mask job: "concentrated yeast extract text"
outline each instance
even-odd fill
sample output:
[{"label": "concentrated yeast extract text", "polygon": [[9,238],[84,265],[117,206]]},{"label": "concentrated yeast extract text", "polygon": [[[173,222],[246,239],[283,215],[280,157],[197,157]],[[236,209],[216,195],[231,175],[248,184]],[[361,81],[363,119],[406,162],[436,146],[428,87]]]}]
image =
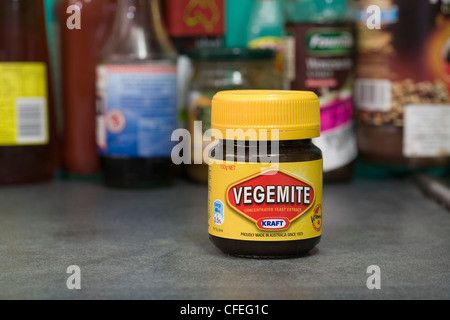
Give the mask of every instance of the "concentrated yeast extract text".
[{"label": "concentrated yeast extract text", "polygon": [[[213,242],[221,249],[227,253],[246,256],[288,256],[297,255],[311,249],[319,242],[322,232],[322,172],[323,164],[321,151],[312,144],[311,139],[320,135],[320,117],[319,102],[316,95],[310,92],[288,91],[230,91],[217,94],[213,101],[212,124],[216,137],[221,139],[217,149],[224,152],[216,152],[211,161],[209,168],[209,233]],[[249,133],[242,140],[238,138],[226,139],[231,129]],[[234,145],[235,154],[231,156],[226,147],[230,143]],[[260,131],[270,138],[264,141]],[[239,156],[239,148],[246,151]],[[251,142],[252,133],[256,140]],[[263,158],[270,161],[259,161]]]}]

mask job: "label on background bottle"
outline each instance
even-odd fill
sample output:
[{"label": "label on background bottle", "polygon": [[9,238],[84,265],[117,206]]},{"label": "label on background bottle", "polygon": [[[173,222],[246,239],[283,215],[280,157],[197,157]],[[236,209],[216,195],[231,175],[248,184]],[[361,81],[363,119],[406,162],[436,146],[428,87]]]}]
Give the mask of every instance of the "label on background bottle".
[{"label": "label on background bottle", "polygon": [[0,63],[0,146],[33,145],[43,145],[48,144],[49,140],[48,92],[47,91],[47,68],[45,63],[33,62],[19,63]]},{"label": "label on background bottle", "polygon": [[177,125],[176,92],[176,67],[172,65],[100,65],[97,69],[97,143],[100,154],[110,156],[122,156],[138,158],[156,158],[170,157],[173,144],[171,136]]},{"label": "label on background bottle", "polygon": [[228,239],[254,241],[278,241],[301,240],[319,237],[322,232],[322,160],[293,163],[280,163],[278,169],[273,169],[261,164],[215,162],[209,166],[210,173],[209,178],[209,233],[214,236]]},{"label": "label on background bottle", "polygon": [[353,118],[353,105],[352,96],[348,95],[347,97],[343,96],[335,99],[332,102],[325,104],[321,107],[321,137],[313,139],[314,144],[321,149],[324,155],[324,172],[327,172],[338,169],[350,163],[357,158],[358,154],[356,136],[354,131]]},{"label": "label on background bottle", "polygon": [[253,40],[248,43],[248,49],[270,49],[274,50],[277,54],[276,56],[275,67],[278,72],[283,72],[284,68],[284,45],[282,37],[269,36],[257,38]]},{"label": "label on background bottle", "polygon": [[352,27],[344,23],[337,23],[324,26],[316,24],[288,24],[287,29],[291,36],[295,41],[295,55],[290,55],[295,60],[286,64],[295,67],[295,77],[291,84],[291,90],[306,90],[315,92],[321,100],[321,113],[322,125],[320,138],[314,139],[314,143],[322,150],[324,157],[324,172],[329,172],[345,166],[355,160],[358,154],[356,136],[353,126],[353,97],[352,93],[354,78],[353,70],[355,65],[354,60],[355,39]]},{"label": "label on background bottle", "polygon": [[450,154],[450,105],[441,105],[411,104],[405,106],[404,117],[403,154],[406,157],[437,157]]}]

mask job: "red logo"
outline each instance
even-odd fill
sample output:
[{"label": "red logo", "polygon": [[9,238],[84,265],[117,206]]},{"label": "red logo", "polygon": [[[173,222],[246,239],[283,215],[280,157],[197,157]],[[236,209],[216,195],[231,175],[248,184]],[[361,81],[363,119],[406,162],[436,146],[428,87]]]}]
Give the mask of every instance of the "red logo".
[{"label": "red logo", "polygon": [[283,170],[277,170],[269,169],[268,171],[251,176],[235,183],[230,186],[227,191],[227,202],[234,210],[257,225],[259,229],[269,231],[278,231],[288,229],[291,223],[299,218],[311,209],[315,202],[315,190],[313,184],[293,174]]},{"label": "red logo", "polygon": [[322,206],[323,205],[319,204],[314,208],[314,214],[311,218],[312,225],[315,231],[320,232],[322,229]]},{"label": "red logo", "polygon": [[225,4],[224,0],[166,0],[166,7],[170,10],[166,10],[166,17],[169,34],[174,37],[211,36],[220,36],[224,35],[225,21],[224,23]]},{"label": "red logo", "polygon": [[122,132],[125,129],[126,125],[126,118],[123,112],[119,109],[112,109],[108,112],[107,117],[107,127],[110,132],[114,134],[118,134]]}]

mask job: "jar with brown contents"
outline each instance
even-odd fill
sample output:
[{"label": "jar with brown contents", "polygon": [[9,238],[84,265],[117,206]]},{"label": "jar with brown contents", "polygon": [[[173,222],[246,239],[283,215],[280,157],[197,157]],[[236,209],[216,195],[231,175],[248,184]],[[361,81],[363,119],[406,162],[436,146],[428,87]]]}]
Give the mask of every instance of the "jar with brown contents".
[{"label": "jar with brown contents", "polygon": [[212,110],[212,134],[220,141],[211,154],[209,169],[209,232],[211,241],[224,252],[231,255],[260,258],[274,258],[296,256],[306,253],[315,247],[320,241],[322,232],[322,197],[323,163],[321,150],[314,146],[311,139],[320,135],[320,110],[318,97],[313,92],[289,91],[255,91],[227,91],[218,93],[213,99]]},{"label": "jar with brown contents", "polygon": [[[409,0],[357,0],[359,10],[357,27],[358,41],[358,50],[357,80],[355,84],[355,98],[358,142],[360,154],[368,162],[404,169],[445,168],[450,162],[450,149],[448,145],[449,135],[446,129],[448,125],[446,120],[450,115],[450,96],[446,83],[444,49],[450,36],[450,5],[445,1],[420,1],[413,6]],[[370,29],[367,25],[366,9],[371,5],[379,5],[382,18],[380,28]]]},{"label": "jar with brown contents", "polygon": [[319,96],[321,103],[321,137],[312,141],[323,151],[324,159],[324,182],[343,182],[351,180],[354,175],[355,165],[358,154],[357,149],[356,133],[354,129],[353,112],[353,92],[355,57],[355,39],[353,23],[350,18],[352,10],[347,0],[304,0],[300,1],[286,1],[288,43],[292,43],[288,61],[289,66],[288,71],[292,70],[291,79],[291,90],[307,90],[315,92]]}]

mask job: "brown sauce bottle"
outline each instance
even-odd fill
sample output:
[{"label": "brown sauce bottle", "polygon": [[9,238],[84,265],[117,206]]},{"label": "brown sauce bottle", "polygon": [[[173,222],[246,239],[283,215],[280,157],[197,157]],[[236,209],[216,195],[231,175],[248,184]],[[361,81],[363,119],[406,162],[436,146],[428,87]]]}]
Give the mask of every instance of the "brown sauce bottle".
[{"label": "brown sauce bottle", "polygon": [[96,115],[96,66],[99,54],[108,37],[113,24],[115,8],[115,1],[111,0],[93,1],[65,0],[61,6],[61,16],[65,17],[64,23],[69,16],[66,12],[69,6],[76,5],[80,8],[81,24],[81,29],[69,29],[64,25],[62,29],[61,45],[64,62],[62,66],[63,82],[64,128],[64,170],[70,175],[81,177],[86,177],[98,174],[100,170],[100,160],[97,152],[95,119]]},{"label": "brown sauce bottle", "polygon": [[[45,63],[47,76],[38,81],[45,81],[48,88],[46,95],[47,99],[47,127],[43,130],[48,130],[48,141],[33,145],[0,145],[0,184],[24,183],[51,180],[58,165],[56,128],[51,89],[51,84],[49,80],[50,69],[45,24],[45,18],[43,1],[15,0],[1,0],[0,5],[0,63],[20,63],[24,64],[32,62]],[[9,80],[2,79],[2,86]],[[2,94],[0,90],[0,99]]]}]

